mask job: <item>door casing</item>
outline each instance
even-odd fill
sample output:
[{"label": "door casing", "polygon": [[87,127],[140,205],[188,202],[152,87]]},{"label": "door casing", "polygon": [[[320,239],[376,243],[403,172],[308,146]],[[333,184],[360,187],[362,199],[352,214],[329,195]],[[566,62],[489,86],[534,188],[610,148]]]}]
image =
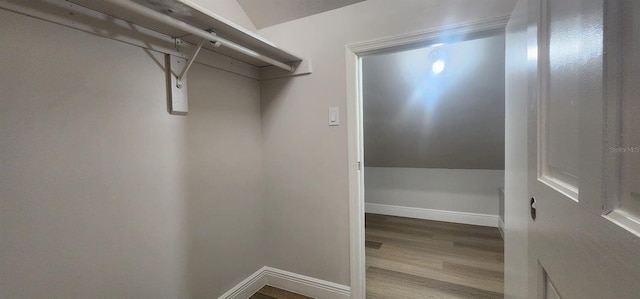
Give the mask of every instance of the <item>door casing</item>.
[{"label": "door casing", "polygon": [[370,54],[423,47],[437,42],[444,37],[460,36],[469,39],[488,33],[504,31],[510,16],[503,16],[484,20],[441,27],[436,29],[412,33],[404,35],[351,44],[347,45],[345,51],[346,57],[348,141],[349,201],[350,241],[350,266],[351,298],[365,298],[366,292],[365,248],[364,241],[365,234],[364,223],[364,151],[362,105],[362,86],[361,57]]}]

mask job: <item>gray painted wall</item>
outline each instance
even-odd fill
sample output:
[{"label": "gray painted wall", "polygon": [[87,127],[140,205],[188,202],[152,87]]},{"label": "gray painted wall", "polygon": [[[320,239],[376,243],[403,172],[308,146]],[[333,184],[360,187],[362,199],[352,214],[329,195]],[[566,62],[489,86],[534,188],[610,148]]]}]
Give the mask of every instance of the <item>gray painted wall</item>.
[{"label": "gray painted wall", "polygon": [[257,81],[195,64],[189,75],[189,116],[172,116],[167,113],[162,55],[53,24],[0,10],[0,144],[0,298],[215,298],[264,265],[264,214],[259,85]]},{"label": "gray painted wall", "polygon": [[[371,167],[395,167],[473,169],[504,169],[504,33],[498,33],[491,36],[472,40],[447,42],[443,45],[398,52],[366,56],[362,60],[363,74],[365,165]],[[434,73],[431,66],[437,61],[444,62],[444,70],[440,73]]]}]

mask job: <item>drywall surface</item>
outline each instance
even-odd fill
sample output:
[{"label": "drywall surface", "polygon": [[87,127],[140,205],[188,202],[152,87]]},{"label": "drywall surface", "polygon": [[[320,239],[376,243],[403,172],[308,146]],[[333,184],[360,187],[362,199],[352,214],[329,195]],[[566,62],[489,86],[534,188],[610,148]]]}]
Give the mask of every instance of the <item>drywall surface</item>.
[{"label": "drywall surface", "polygon": [[249,16],[257,28],[262,28],[282,23],[315,14],[353,4],[365,0],[333,0],[311,1],[289,0],[236,0]]},{"label": "drywall surface", "polygon": [[256,27],[248,16],[244,10],[236,0],[192,0],[192,2],[212,12],[217,15],[222,17],[250,31],[255,32],[257,31]]},{"label": "drywall surface", "polygon": [[264,233],[264,199],[259,91],[259,83],[254,80],[196,65],[189,75],[189,87],[190,111],[186,121],[186,147],[183,151],[187,157],[187,216],[190,232],[189,249],[189,280],[192,298],[211,298],[216,297],[231,288],[265,264],[264,253],[261,249]]},{"label": "drywall surface", "polygon": [[[403,1],[369,0],[345,7],[259,30],[261,35],[292,51],[313,60],[313,75],[261,82],[262,117],[266,179],[266,205],[269,248],[269,266],[342,284],[349,284],[349,250],[348,147],[347,141],[345,45],[375,39],[394,36],[453,24],[509,15],[516,1],[512,0],[409,0]],[[340,126],[328,127],[327,122],[327,107],[338,106],[341,112]]]},{"label": "drywall surface", "polygon": [[420,208],[447,211],[492,215],[498,215],[499,199],[499,193],[498,189],[503,187],[504,181],[504,171],[500,170],[445,169],[419,168],[372,167],[365,167],[365,202],[395,206]]},{"label": "drywall surface", "polygon": [[264,224],[259,88],[257,81],[195,64],[189,76],[189,101],[191,111],[188,116],[172,116],[167,113],[163,55],[20,15],[0,10],[0,136],[0,298],[215,298],[264,265],[264,255],[261,249]]}]

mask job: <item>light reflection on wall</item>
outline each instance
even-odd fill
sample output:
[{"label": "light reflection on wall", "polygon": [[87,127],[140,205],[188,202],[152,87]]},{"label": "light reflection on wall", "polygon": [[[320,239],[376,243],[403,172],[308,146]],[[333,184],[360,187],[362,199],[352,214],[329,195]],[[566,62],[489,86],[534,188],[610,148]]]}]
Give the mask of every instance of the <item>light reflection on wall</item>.
[{"label": "light reflection on wall", "polygon": [[[466,41],[454,40],[443,40],[432,46],[399,52],[371,55],[363,58],[363,77],[365,140],[365,166],[499,169],[503,168],[504,126],[504,34]],[[441,71],[434,73],[434,63],[442,62]],[[478,149],[470,154],[469,148]]]},{"label": "light reflection on wall", "polygon": [[[483,71],[477,68],[490,57],[478,54],[486,50],[487,42],[483,40],[462,41],[456,40],[440,43],[424,48],[395,53],[383,54],[393,57],[394,68],[403,74],[404,87],[413,90],[405,109],[411,111],[418,109],[424,110],[424,119],[425,123],[432,118],[437,109],[439,102],[454,88],[461,88],[460,84],[472,79]],[[434,73],[433,66],[436,61],[442,61],[447,67],[439,73]],[[423,128],[428,129],[428,125]]]}]

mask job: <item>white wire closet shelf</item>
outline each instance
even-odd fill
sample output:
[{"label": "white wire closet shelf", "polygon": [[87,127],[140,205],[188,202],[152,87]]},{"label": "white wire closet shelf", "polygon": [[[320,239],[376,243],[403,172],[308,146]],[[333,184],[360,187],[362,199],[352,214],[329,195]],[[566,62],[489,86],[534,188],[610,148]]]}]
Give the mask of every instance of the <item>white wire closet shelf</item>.
[{"label": "white wire closet shelf", "polygon": [[[196,45],[205,38],[211,37],[212,43],[203,43],[204,48],[258,67],[263,67],[272,65],[291,72],[303,59],[296,55],[284,50],[267,40],[211,12],[188,0],[68,0],[68,1],[105,14],[188,42]],[[213,41],[218,41],[214,45]]]}]

